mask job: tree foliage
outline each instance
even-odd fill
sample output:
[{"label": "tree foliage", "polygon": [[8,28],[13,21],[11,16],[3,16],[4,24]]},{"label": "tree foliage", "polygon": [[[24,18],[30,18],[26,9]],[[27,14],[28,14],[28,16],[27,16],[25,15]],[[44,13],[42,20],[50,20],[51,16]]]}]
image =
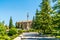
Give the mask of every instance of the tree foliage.
[{"label": "tree foliage", "polygon": [[1,21],[0,24],[0,35],[5,35],[6,33],[6,29],[3,23]]},{"label": "tree foliage", "polygon": [[55,4],[53,8],[53,9],[56,13],[54,17],[54,21],[53,19],[54,22],[54,26],[55,25],[57,30],[59,30],[60,28],[60,0],[55,0],[56,3]]},{"label": "tree foliage", "polygon": [[18,30],[16,28],[12,27],[9,31],[8,35],[11,36],[12,36],[18,33]]},{"label": "tree foliage", "polygon": [[55,32],[58,36],[59,34],[60,33],[56,33],[60,31],[60,0],[52,0],[54,4],[55,1],[55,5],[52,7],[50,4],[51,0],[42,0],[42,2],[40,6],[41,10],[40,11],[36,10],[36,14],[33,19],[33,25],[32,23],[33,27],[32,25],[33,29],[37,29],[41,31],[45,34],[46,32],[48,33],[52,33]]},{"label": "tree foliage", "polygon": [[10,17],[9,26],[9,28],[13,27],[13,24],[12,17]]},{"label": "tree foliage", "polygon": [[34,27],[35,29],[39,29],[42,30],[43,33],[46,33],[47,30],[47,32],[50,31],[51,33],[52,29],[52,26],[53,28],[52,23],[52,18],[51,14],[53,13],[51,13],[52,9],[51,11],[50,1],[48,0],[42,0],[41,6],[39,7],[41,7],[41,11],[36,10],[35,21],[34,19],[35,23],[34,21],[35,25],[34,23],[35,26]]}]

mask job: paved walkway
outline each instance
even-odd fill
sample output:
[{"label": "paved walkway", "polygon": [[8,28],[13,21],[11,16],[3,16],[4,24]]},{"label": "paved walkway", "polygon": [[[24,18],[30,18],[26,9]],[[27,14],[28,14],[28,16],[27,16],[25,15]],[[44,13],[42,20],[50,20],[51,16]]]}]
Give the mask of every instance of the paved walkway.
[{"label": "paved walkway", "polygon": [[28,35],[32,34],[30,35],[35,34],[39,34],[35,32],[27,32],[29,33],[24,33],[15,38],[14,40],[21,40],[21,38],[56,38],[54,37],[34,37],[32,36],[33,37],[29,36],[25,36],[23,35]]},{"label": "paved walkway", "polygon": [[31,38],[34,39],[37,38],[35,39],[44,38],[56,38],[54,37],[23,37],[22,38],[27,39]]},{"label": "paved walkway", "polygon": [[19,36],[12,40],[21,40],[20,34]]},{"label": "paved walkway", "polygon": [[15,39],[12,40],[21,40],[21,36],[23,39],[23,36],[21,35],[32,34],[39,34],[36,32],[27,32],[29,33],[24,33],[15,38]]}]

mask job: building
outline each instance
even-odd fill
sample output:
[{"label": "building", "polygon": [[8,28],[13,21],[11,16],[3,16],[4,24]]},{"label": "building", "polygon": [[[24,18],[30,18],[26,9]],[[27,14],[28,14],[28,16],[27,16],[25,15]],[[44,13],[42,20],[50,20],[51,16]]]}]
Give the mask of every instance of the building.
[{"label": "building", "polygon": [[32,21],[23,21],[21,22],[16,22],[16,27],[22,29],[30,29],[32,25]]}]

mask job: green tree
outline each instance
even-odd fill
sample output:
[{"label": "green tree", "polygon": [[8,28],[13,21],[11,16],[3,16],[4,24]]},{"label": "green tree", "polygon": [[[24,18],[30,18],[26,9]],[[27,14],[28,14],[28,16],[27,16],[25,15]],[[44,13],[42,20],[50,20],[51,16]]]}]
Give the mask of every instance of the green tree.
[{"label": "green tree", "polygon": [[39,23],[39,12],[37,8],[36,10],[36,15],[33,17],[32,26],[33,29],[39,29],[40,24]]},{"label": "green tree", "polygon": [[52,9],[51,11],[50,1],[48,0],[42,0],[41,6],[39,7],[41,7],[41,11],[36,10],[38,11],[36,11],[35,22],[35,29],[43,30],[41,31],[44,33],[49,32],[49,34],[52,30],[52,17],[51,16],[52,12],[51,14]]},{"label": "green tree", "polygon": [[51,11],[52,11],[50,4],[50,0],[43,0],[42,3],[40,16],[40,27],[43,31],[44,34],[46,31],[50,33],[52,30],[52,26],[53,28],[52,23],[52,18],[51,13],[52,15]]},{"label": "green tree", "polygon": [[0,24],[0,35],[5,35],[6,33],[6,29],[3,23],[1,21]]},{"label": "green tree", "polygon": [[35,26],[35,20],[33,15],[32,25],[31,29],[32,27],[34,30]]},{"label": "green tree", "polygon": [[1,22],[0,23],[0,40],[11,40],[10,37],[9,38],[6,32],[6,28],[4,24],[4,21],[3,21]]},{"label": "green tree", "polygon": [[56,13],[55,17],[54,18],[54,22],[57,28],[55,29],[60,29],[60,0],[56,0],[53,2],[57,1],[56,2],[53,8],[53,9]]},{"label": "green tree", "polygon": [[9,26],[9,28],[13,27],[13,24],[12,17],[10,17]]}]

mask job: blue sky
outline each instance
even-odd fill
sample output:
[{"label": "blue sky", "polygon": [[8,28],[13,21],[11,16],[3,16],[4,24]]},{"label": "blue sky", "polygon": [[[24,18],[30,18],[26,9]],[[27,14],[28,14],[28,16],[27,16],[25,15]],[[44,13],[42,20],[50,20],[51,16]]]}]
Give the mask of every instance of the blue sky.
[{"label": "blue sky", "polygon": [[12,15],[13,23],[15,23],[17,21],[23,21],[27,19],[26,16],[28,11],[29,13],[29,20],[33,20],[32,19],[35,14],[36,9],[39,9],[39,5],[41,1],[41,0],[36,1],[38,0],[0,0],[0,21],[3,21],[4,19],[5,23],[5,24],[9,24],[10,15],[11,17]]}]

